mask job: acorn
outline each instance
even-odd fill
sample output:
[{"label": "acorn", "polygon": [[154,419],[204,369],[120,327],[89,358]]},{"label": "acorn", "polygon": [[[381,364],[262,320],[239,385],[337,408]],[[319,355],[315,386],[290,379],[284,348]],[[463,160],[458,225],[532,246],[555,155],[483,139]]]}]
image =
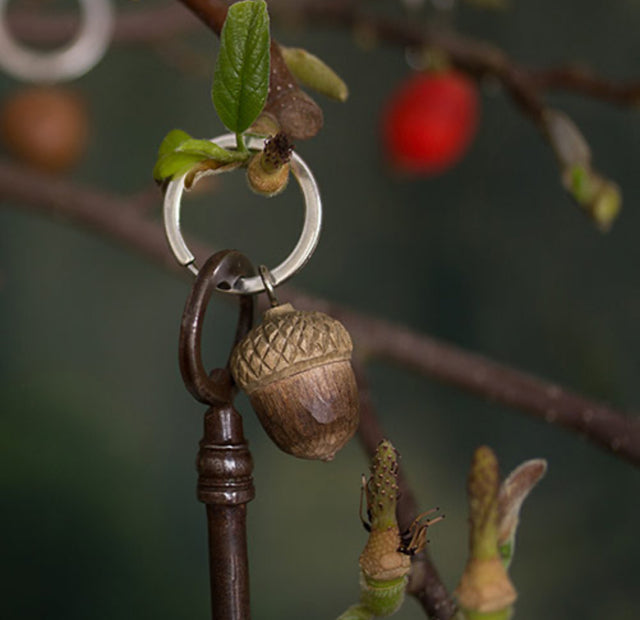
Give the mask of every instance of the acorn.
[{"label": "acorn", "polygon": [[353,436],[358,426],[358,396],[355,378],[350,361],[353,345],[348,332],[340,322],[321,312],[298,311],[289,303],[274,306],[266,312],[262,323],[251,330],[233,351],[230,362],[231,372],[236,382],[247,394],[266,432],[281,450],[300,458],[329,461]]}]

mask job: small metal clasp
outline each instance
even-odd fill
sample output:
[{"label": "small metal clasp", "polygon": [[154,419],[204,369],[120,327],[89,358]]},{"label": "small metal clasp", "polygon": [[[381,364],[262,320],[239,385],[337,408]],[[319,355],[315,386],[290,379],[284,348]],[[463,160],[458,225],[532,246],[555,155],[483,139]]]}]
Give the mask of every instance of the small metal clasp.
[{"label": "small metal clasp", "polygon": [[6,11],[9,0],[0,0],[0,66],[15,77],[28,82],[45,83],[53,83],[77,78],[89,71],[104,55],[110,42],[114,20],[113,8],[109,0],[79,0],[82,13],[82,17],[80,30],[71,42],[59,50],[42,52],[27,48],[17,42],[11,34],[7,24]]},{"label": "small metal clasp", "polygon": [[[322,206],[318,186],[311,171],[303,159],[293,152],[291,162],[291,170],[302,191],[305,202],[304,225],[299,239],[293,250],[283,262],[273,269],[267,270],[271,273],[270,283],[274,288],[291,277],[305,265],[317,247],[322,223]],[[166,235],[170,246],[178,262],[197,276],[198,268],[195,263],[195,258],[187,246],[182,235],[180,225],[180,212],[186,174],[171,180],[167,186],[164,202],[164,223]],[[226,292],[237,294],[253,294],[265,291],[265,284],[260,276],[239,278]],[[210,140],[220,146],[227,148],[235,147],[236,141],[236,134],[226,134]],[[249,149],[258,150],[263,147],[264,139],[249,137],[247,141]]]}]

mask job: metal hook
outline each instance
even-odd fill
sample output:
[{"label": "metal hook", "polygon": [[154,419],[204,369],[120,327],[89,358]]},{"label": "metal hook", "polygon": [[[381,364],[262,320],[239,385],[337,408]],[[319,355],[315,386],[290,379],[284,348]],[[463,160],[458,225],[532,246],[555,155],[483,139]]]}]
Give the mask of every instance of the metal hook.
[{"label": "metal hook", "polygon": [[[322,223],[322,206],[317,183],[311,171],[304,161],[294,151],[291,160],[291,170],[302,191],[305,203],[304,225],[299,240],[290,255],[279,265],[270,271],[272,275],[271,283],[274,287],[281,284],[292,276],[305,265],[317,247]],[[194,256],[190,251],[181,233],[180,222],[181,199],[185,189],[185,174],[172,179],[167,186],[164,202],[164,223],[166,235],[170,246],[178,262],[197,276],[198,272]],[[266,291],[265,283],[260,276],[238,278],[227,292],[237,294],[254,294]],[[226,134],[210,140],[216,144],[226,148],[235,148],[236,140],[235,134]],[[249,149],[258,150],[263,147],[263,139],[248,136],[247,143]]]},{"label": "metal hook", "polygon": [[15,40],[7,26],[6,11],[9,0],[0,0],[0,64],[7,72],[20,79],[31,82],[52,83],[77,78],[89,71],[104,55],[108,47],[113,29],[114,14],[110,0],[79,0],[82,16],[80,30],[71,42],[59,50],[42,52],[24,47]]},{"label": "metal hook", "polygon": [[[197,400],[210,405],[220,405],[230,403],[234,395],[234,386],[228,367],[216,370],[209,374],[205,370],[201,354],[201,336],[205,313],[214,290],[225,291],[234,285],[240,277],[252,274],[256,271],[246,256],[236,251],[226,250],[212,255],[205,263],[199,272],[185,306],[181,324],[179,342],[179,358],[181,373],[186,387]],[[253,321],[253,298],[249,296],[241,296],[239,302],[240,307],[234,345],[243,338],[251,328]]]}]

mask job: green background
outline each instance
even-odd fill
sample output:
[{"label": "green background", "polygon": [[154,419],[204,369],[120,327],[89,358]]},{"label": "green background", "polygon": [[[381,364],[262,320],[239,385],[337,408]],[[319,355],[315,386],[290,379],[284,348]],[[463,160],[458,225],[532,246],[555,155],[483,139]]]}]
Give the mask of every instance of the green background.
[{"label": "green background", "polygon": [[[208,602],[204,509],[196,502],[194,461],[204,409],[182,387],[176,356],[178,324],[190,284],[103,238],[59,220],[26,213],[4,199],[0,191],[0,322],[2,326],[0,442],[0,617],[10,619],[207,618]],[[385,167],[379,144],[379,116],[386,97],[410,72],[401,48],[384,46],[362,51],[349,31],[297,26],[274,30],[283,44],[303,45],[335,67],[351,87],[347,104],[322,102],[326,124],[320,136],[297,147],[320,183],[326,212],[324,232],[316,255],[293,283],[300,289],[408,326],[539,375],[628,411],[639,410],[640,292],[638,269],[640,119],[638,112],[571,95],[552,95],[547,101],[569,112],[592,145],[596,167],[621,184],[625,208],[610,234],[601,235],[562,192],[553,157],[535,129],[491,82],[482,85],[482,122],[469,154],[457,167],[437,178],[408,180],[392,176]],[[519,591],[516,619],[636,619],[640,614],[639,476],[636,469],[566,432],[395,367],[378,362],[370,368],[373,397],[423,509],[439,505],[448,518],[429,532],[431,553],[448,587],[455,587],[466,558],[466,471],[473,449],[484,442],[495,449],[505,473],[527,458],[546,457],[550,471],[524,508],[512,576]],[[330,464],[299,461],[280,453],[268,440],[244,398],[239,401],[254,457],[257,496],[248,509],[253,618],[323,620],[335,617],[358,597],[357,557],[366,539],[358,519],[359,481],[368,464],[355,440]],[[77,182],[123,196],[149,186],[157,147],[168,130],[178,127],[203,139],[224,133],[208,97],[218,41],[197,25],[187,35],[152,45],[114,45],[99,66],[74,84],[86,94],[93,132],[87,157],[71,175]],[[495,42],[523,63],[544,66],[568,60],[582,62],[616,79],[640,77],[640,2],[633,0],[562,2],[513,0],[509,13],[482,13],[465,5],[454,15],[460,31]],[[212,193],[194,197],[184,214],[184,228],[218,247],[237,247],[258,262],[276,265],[295,243],[301,222],[301,199],[295,188],[268,202],[250,194],[240,173],[220,179]],[[227,305],[215,300],[207,327],[206,359],[212,366],[225,360],[234,317]],[[411,599],[396,617],[407,620],[424,616]],[[21,85],[2,75],[0,96],[6,97]],[[371,7],[399,15],[390,2],[376,2]],[[145,10],[147,3],[117,5],[127,10]],[[160,219],[160,198],[150,217]]]}]

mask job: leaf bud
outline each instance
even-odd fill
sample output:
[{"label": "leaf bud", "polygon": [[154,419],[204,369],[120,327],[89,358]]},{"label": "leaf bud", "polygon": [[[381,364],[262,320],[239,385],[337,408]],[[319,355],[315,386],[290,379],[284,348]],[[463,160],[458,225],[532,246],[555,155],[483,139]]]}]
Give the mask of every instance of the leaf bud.
[{"label": "leaf bud", "polygon": [[500,484],[498,462],[492,450],[486,446],[481,446],[474,453],[468,479],[469,514],[470,526],[470,555],[464,572],[455,593],[467,618],[487,618],[505,620],[511,616],[511,607],[517,596],[500,557],[498,549],[498,496]]},{"label": "leaf bud", "polygon": [[279,132],[272,138],[266,141],[263,151],[254,155],[248,164],[247,177],[250,188],[257,193],[269,197],[279,194],[286,188],[288,182],[290,169],[289,161],[293,147],[285,133]]},{"label": "leaf bud", "polygon": [[302,48],[289,48],[282,46],[280,48],[287,67],[296,78],[304,85],[332,99],[343,102],[348,98],[348,88],[345,82],[339,77],[335,71],[319,58]]}]

